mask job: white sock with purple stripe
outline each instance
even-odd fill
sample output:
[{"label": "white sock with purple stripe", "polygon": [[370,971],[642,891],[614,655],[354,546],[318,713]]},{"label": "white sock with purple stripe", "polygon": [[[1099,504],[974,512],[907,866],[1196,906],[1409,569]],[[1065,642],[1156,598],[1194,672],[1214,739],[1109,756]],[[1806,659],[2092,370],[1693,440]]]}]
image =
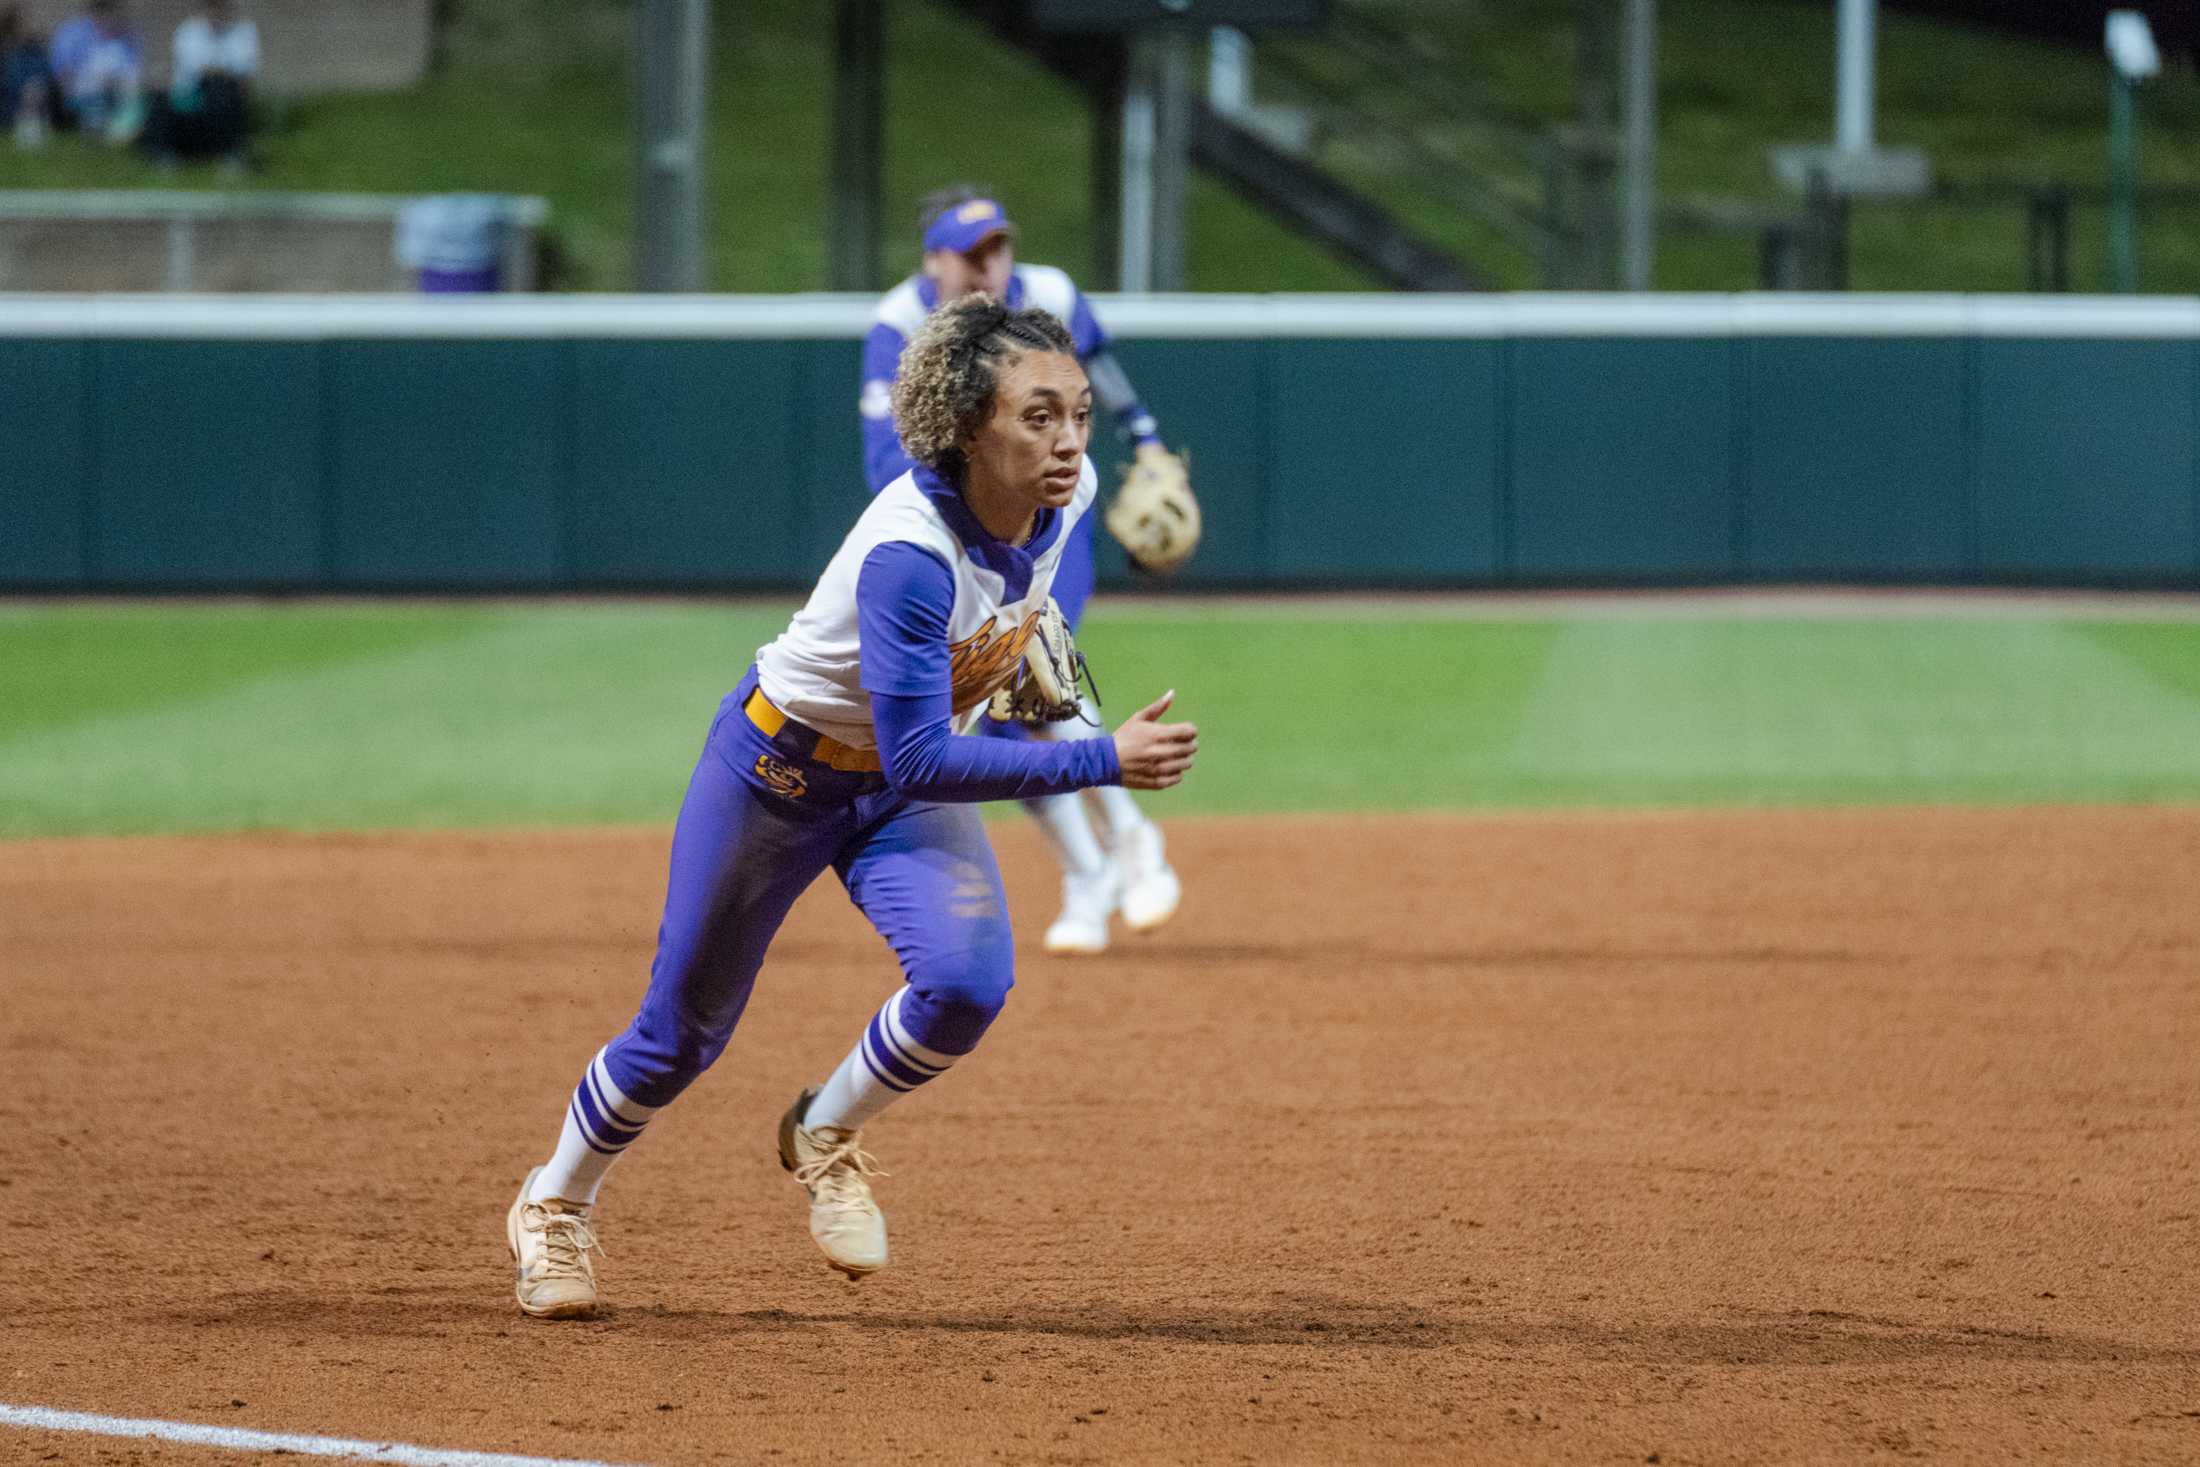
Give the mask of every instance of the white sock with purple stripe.
[{"label": "white sock with purple stripe", "polygon": [[914,1042],[901,1018],[901,1004],[908,991],[906,986],[887,1001],[873,1018],[865,1032],[810,1105],[804,1123],[807,1127],[833,1126],[856,1130],[881,1113],[896,1099],[935,1078],[959,1059]]},{"label": "white sock with purple stripe", "polygon": [[605,1175],[624,1150],[638,1138],[658,1108],[640,1105],[626,1097],[611,1080],[601,1050],[590,1063],[571,1098],[555,1154],[536,1177],[529,1191],[530,1202],[553,1198],[593,1205]]}]

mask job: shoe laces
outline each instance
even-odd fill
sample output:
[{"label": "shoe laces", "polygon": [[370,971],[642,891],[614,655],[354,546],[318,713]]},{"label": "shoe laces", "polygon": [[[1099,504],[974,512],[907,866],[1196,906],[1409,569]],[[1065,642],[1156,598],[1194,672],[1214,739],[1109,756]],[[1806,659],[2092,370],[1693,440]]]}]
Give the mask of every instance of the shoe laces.
[{"label": "shoe laces", "polygon": [[540,1203],[529,1202],[522,1209],[522,1227],[543,1234],[543,1247],[534,1276],[542,1278],[587,1276],[589,1271],[585,1256],[590,1251],[607,1256],[587,1217],[579,1213],[555,1211]]},{"label": "shoe laces", "polygon": [[822,1148],[817,1155],[797,1166],[794,1173],[796,1180],[810,1191],[815,1200],[842,1207],[871,1205],[866,1178],[890,1175],[879,1166],[875,1158],[858,1147],[860,1132],[844,1132],[838,1141],[827,1140],[827,1127],[807,1132]]}]

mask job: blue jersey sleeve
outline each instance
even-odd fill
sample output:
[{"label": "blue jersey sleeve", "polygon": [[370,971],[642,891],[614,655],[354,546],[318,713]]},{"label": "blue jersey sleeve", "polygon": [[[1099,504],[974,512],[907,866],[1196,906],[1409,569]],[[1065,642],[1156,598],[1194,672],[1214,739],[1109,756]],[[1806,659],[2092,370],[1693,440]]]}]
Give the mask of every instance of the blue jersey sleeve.
[{"label": "blue jersey sleeve", "polygon": [[1083,292],[1073,287],[1071,316],[1068,324],[1077,357],[1081,361],[1108,347],[1109,340]]},{"label": "blue jersey sleeve", "polygon": [[56,75],[67,76],[81,69],[97,39],[96,24],[86,16],[74,16],[60,23],[53,32],[48,48],[48,65]]},{"label": "blue jersey sleeve", "polygon": [[857,594],[860,646],[860,684],[869,695],[882,768],[889,785],[916,798],[956,803],[1029,798],[1120,782],[1120,770],[1112,738],[1057,742],[994,739],[954,734],[948,628],[954,585],[947,566],[915,544],[895,542],[872,549],[859,572]]},{"label": "blue jersey sleeve", "polygon": [[922,696],[951,686],[948,628],[954,593],[951,572],[934,554],[911,542],[889,542],[871,549],[859,571],[857,591],[859,630],[859,683],[867,693],[900,696]]},{"label": "blue jersey sleeve", "polygon": [[881,321],[873,326],[864,344],[862,385],[859,402],[862,424],[866,477],[870,490],[875,494],[915,465],[901,447],[892,417],[891,393],[905,339],[901,332]]}]

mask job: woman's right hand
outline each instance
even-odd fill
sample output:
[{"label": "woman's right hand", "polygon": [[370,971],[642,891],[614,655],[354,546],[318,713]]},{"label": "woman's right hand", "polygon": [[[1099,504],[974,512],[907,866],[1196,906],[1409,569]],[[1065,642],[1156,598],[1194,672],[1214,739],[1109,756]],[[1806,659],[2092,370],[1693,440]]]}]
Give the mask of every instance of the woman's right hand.
[{"label": "woman's right hand", "polygon": [[1124,786],[1133,789],[1161,790],[1179,783],[1192,764],[1197,750],[1197,726],[1190,723],[1164,724],[1158,721],[1171,705],[1175,696],[1173,689],[1126,720],[1113,736]]}]

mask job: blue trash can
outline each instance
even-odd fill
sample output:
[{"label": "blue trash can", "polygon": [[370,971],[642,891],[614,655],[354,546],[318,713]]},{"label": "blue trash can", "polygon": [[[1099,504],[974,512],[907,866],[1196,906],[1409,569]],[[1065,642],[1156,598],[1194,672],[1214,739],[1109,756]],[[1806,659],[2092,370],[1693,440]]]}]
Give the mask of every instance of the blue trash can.
[{"label": "blue trash can", "polygon": [[400,206],[395,253],[401,266],[415,273],[423,293],[493,292],[501,288],[507,210],[501,196],[464,194],[422,197]]}]

